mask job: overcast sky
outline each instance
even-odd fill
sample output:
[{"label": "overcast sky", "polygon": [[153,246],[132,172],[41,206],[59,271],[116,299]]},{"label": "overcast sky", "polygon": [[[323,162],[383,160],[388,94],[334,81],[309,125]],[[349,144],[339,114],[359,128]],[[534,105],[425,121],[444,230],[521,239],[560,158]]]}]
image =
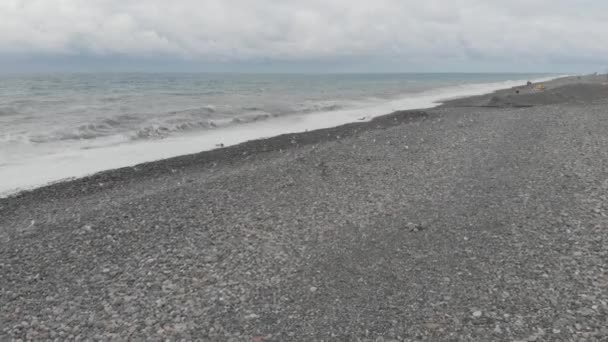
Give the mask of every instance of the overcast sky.
[{"label": "overcast sky", "polygon": [[553,71],[604,71],[608,66],[608,1],[604,0],[313,0],[0,0],[0,69],[148,70],[325,71]]}]

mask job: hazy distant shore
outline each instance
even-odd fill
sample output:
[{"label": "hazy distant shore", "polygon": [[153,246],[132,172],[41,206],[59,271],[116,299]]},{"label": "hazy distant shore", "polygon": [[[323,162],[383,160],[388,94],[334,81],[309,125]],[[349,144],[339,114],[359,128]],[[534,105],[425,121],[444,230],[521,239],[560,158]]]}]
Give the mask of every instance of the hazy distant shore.
[{"label": "hazy distant shore", "polygon": [[103,172],[85,178],[54,184],[0,199],[0,338],[42,339],[111,338],[157,340],[172,339],[284,341],[331,339],[388,340],[566,340],[582,337],[599,340],[608,335],[608,281],[606,270],[608,210],[605,195],[608,191],[608,78],[604,76],[566,77],[545,83],[502,90],[491,94],[449,101],[435,109],[394,112],[371,121],[247,142],[234,146]]}]

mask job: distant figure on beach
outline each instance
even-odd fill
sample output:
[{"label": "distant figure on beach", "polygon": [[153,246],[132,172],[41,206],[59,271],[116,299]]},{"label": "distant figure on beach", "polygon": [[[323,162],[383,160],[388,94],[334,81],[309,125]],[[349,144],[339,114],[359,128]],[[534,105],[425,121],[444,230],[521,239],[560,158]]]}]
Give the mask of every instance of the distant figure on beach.
[{"label": "distant figure on beach", "polygon": [[527,84],[527,86],[532,86],[532,82],[530,81],[528,81]]}]

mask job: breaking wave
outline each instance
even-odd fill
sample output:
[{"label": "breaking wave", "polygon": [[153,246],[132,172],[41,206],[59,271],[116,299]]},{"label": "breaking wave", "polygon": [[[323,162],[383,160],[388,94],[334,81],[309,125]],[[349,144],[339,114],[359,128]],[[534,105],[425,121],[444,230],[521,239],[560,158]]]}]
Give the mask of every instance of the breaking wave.
[{"label": "breaking wave", "polygon": [[138,129],[134,135],[130,138],[134,140],[145,139],[161,139],[167,137],[173,133],[193,130],[204,129],[210,129],[218,127],[216,123],[212,121],[199,121],[197,122],[185,122],[171,126],[167,125],[163,125],[155,124],[146,126]]},{"label": "breaking wave", "polygon": [[235,117],[231,119],[227,118],[222,118],[202,120],[192,121],[168,120],[161,124],[152,124],[138,129],[132,137],[133,140],[146,139],[162,139],[176,133],[200,130],[212,129],[230,126],[234,125],[251,123],[269,119],[273,117],[273,115],[266,113],[250,114]]},{"label": "breaking wave", "polygon": [[41,143],[71,140],[89,140],[114,135],[121,132],[127,131],[132,128],[132,127],[141,123],[142,119],[135,115],[129,114],[121,115],[112,118],[102,119],[97,122],[85,123],[71,129],[55,130],[45,134],[38,134],[30,136],[29,140],[34,143]]},{"label": "breaking wave", "polygon": [[216,109],[215,106],[209,105],[198,108],[189,109],[176,111],[172,111],[167,114],[171,115],[207,115],[216,113]]},{"label": "breaking wave", "polygon": [[314,104],[311,106],[303,110],[304,113],[323,112],[329,112],[341,110],[345,108],[344,106],[336,104],[328,105],[322,105]]}]

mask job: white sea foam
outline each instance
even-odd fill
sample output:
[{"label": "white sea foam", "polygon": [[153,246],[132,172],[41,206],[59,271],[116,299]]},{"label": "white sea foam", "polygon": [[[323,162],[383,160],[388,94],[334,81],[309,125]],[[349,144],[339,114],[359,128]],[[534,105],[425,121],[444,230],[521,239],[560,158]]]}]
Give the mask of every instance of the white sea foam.
[{"label": "white sea foam", "polygon": [[[441,88],[415,94],[409,94],[399,99],[386,102],[374,101],[356,108],[316,112],[300,115],[284,116],[211,130],[168,137],[164,139],[127,141],[117,137],[86,142],[78,149],[62,147],[62,142],[52,143],[37,146],[23,145],[19,150],[0,151],[0,196],[6,196],[19,191],[33,188],[68,178],[81,177],[105,170],[135,165],[139,163],[157,160],[214,149],[219,143],[228,146],[251,140],[304,131],[332,127],[351,122],[366,120],[398,110],[433,108],[443,100],[487,93],[500,89],[521,85],[525,80],[510,81],[491,83],[471,84]],[[558,77],[548,77],[534,81],[542,82]]]}]

